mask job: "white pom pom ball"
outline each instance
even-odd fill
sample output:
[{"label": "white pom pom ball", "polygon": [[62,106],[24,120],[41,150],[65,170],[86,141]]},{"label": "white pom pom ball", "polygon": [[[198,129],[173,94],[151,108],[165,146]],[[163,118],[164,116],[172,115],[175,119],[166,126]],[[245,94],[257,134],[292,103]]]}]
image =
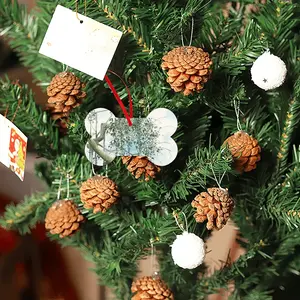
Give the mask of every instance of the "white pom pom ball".
[{"label": "white pom pom ball", "polygon": [[205,245],[202,239],[193,233],[183,232],[183,234],[177,236],[176,240],[174,242],[171,247],[172,247],[171,253],[175,264],[185,269],[193,269],[197,267],[202,264],[205,256]]},{"label": "white pom pom ball", "polygon": [[253,64],[251,70],[252,81],[259,87],[265,90],[269,90],[274,89],[282,85],[284,81],[286,76],[287,70],[285,63],[278,57],[272,54],[268,51],[267,51],[260,56],[259,56]]}]

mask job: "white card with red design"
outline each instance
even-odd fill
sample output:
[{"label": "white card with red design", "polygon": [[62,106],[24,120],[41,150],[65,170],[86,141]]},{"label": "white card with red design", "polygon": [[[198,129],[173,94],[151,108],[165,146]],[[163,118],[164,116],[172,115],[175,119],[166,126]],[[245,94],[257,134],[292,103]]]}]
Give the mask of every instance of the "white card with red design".
[{"label": "white card with red design", "polygon": [[58,5],[56,8],[41,46],[39,52],[40,53],[71,67],[85,73],[98,79],[103,80],[122,36],[122,32],[94,20],[78,13],[62,6]]},{"label": "white card with red design", "polygon": [[27,137],[10,121],[6,118],[0,114],[0,139],[1,143],[0,148],[0,162],[3,164],[18,176],[22,181],[24,180],[25,166],[27,147]]}]

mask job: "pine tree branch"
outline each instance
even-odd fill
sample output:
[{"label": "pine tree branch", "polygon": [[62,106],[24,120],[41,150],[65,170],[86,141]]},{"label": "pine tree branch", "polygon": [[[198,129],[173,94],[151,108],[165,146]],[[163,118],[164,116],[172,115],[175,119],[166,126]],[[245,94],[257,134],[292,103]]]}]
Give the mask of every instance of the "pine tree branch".
[{"label": "pine tree branch", "polygon": [[294,97],[290,100],[288,109],[283,130],[281,137],[279,151],[277,155],[277,171],[283,170],[287,166],[291,140],[293,132],[298,124],[299,120],[300,112],[300,78],[298,78],[294,86]]},{"label": "pine tree branch", "polygon": [[11,204],[6,207],[4,215],[0,219],[0,226],[8,230],[15,230],[22,234],[29,233],[31,229],[35,227],[37,222],[44,220],[47,211],[49,206],[49,202],[51,199],[49,193],[36,193],[29,197],[25,197],[24,201],[17,204]]},{"label": "pine tree branch", "polygon": [[[236,282],[237,285],[242,282],[247,282],[247,280],[251,281],[251,278],[243,274],[244,271],[249,276],[248,272],[251,262],[255,263],[254,262],[258,257],[259,253],[263,254],[260,250],[264,245],[262,241],[261,243],[257,243],[236,261],[229,265],[225,266],[219,270],[214,272],[213,276],[206,278],[202,278],[196,282],[196,299],[205,299],[209,294],[213,294],[218,293],[221,288],[228,289],[228,284],[231,282]],[[243,286],[239,286],[239,292],[241,292]],[[255,275],[259,276],[258,274]]]},{"label": "pine tree branch", "polygon": [[[106,175],[117,183],[119,190],[125,200],[119,202],[120,210],[122,210],[122,202],[126,208],[131,205],[134,206],[134,202],[128,200],[129,198],[134,199],[137,205],[154,206],[158,205],[164,201],[164,196],[167,190],[166,186],[162,183],[152,180],[149,182],[140,182],[133,177],[132,175],[121,162],[119,158],[109,164],[107,171],[103,168],[96,171],[98,175],[106,176]],[[69,175],[69,193],[72,198],[78,205],[82,206],[80,199],[80,189],[82,182],[93,176],[92,169],[92,165],[85,157],[77,153],[68,153],[57,157],[53,162],[52,167],[52,180],[56,185],[60,182],[60,178],[62,178],[61,190],[63,195],[67,194],[68,183],[67,178]],[[101,221],[97,222],[97,218],[101,218],[102,214],[98,214],[94,215],[91,209],[90,213],[95,219],[96,223],[100,224]]]},{"label": "pine tree branch", "polygon": [[102,1],[93,0],[94,2],[103,13],[105,13],[106,17],[112,20],[118,24],[118,27],[122,29],[125,33],[127,32],[133,36],[139,46],[143,48],[143,52],[147,52],[150,53],[152,52],[151,45],[149,45],[145,40],[147,39],[141,36],[140,34],[139,29],[139,27],[133,28],[131,24],[130,20],[127,16],[127,13],[121,10],[125,6],[121,6],[119,2],[123,2],[121,1],[113,1],[115,2],[106,1],[109,3],[105,4],[104,3],[106,2]]},{"label": "pine tree branch", "polygon": [[299,25],[300,21],[297,15],[299,8],[299,3],[289,3],[292,1],[281,1],[277,0],[275,1],[271,1],[266,5],[261,6],[259,14],[253,15],[254,19],[260,27],[262,32],[264,36],[269,42],[268,48],[270,48],[279,56],[283,58],[288,52],[289,44],[283,41],[288,41],[292,40],[295,32],[297,32],[297,26]]},{"label": "pine tree branch", "polygon": [[[12,2],[8,0],[0,1],[0,36],[3,35],[7,40],[11,48],[15,50],[20,55],[20,59],[23,65],[29,69],[36,81],[43,87],[47,86],[50,82],[52,77],[63,70],[62,64],[54,60],[43,55],[39,54],[39,49],[51,19],[51,15],[53,12],[55,7],[60,1],[39,1],[39,8],[29,14],[27,11],[27,7],[18,3],[18,1]],[[81,72],[79,77],[87,84],[88,96],[92,99],[101,85],[103,84],[98,80],[96,80]],[[66,7],[70,6],[70,1],[66,1]],[[74,71],[71,67],[68,71]]]},{"label": "pine tree branch", "polygon": [[44,157],[48,158],[52,158],[58,153],[59,145],[59,134],[58,129],[54,126],[47,113],[42,111],[42,110],[39,106],[35,104],[33,93],[26,84],[22,86],[18,83],[11,83],[7,80],[0,80],[0,110],[3,112],[7,110],[8,111],[7,118],[10,119],[14,118],[14,122],[19,129],[29,138],[29,142],[33,142],[35,148],[37,152],[43,154]]},{"label": "pine tree branch", "polygon": [[21,61],[25,67],[29,67],[34,77],[44,83],[50,82],[50,78],[61,70],[59,63],[51,59],[38,54],[39,52],[39,47],[42,41],[46,28],[44,22],[40,22],[39,18],[31,14],[27,13],[27,7],[23,5],[18,4],[18,0],[13,2],[5,0],[0,2],[0,34],[7,38],[9,45],[19,53]]},{"label": "pine tree branch", "polygon": [[[121,300],[125,300],[129,299],[131,294],[130,289],[131,280],[137,271],[137,264],[126,262],[119,258],[114,243],[110,241],[103,232],[92,233],[93,229],[89,227],[86,232],[82,226],[81,230],[71,237],[61,239],[57,236],[50,236],[51,239],[60,243],[63,247],[70,246],[79,249],[85,258],[96,266],[94,266],[93,270],[97,275],[101,284],[111,288],[115,294],[116,298]],[[124,274],[120,272],[124,270]]]},{"label": "pine tree branch", "polygon": [[228,51],[217,54],[215,59],[215,63],[214,65],[222,71],[233,76],[239,75],[249,67],[254,61],[267,47],[265,38],[262,34],[260,29],[257,24],[252,21],[250,21],[247,25],[243,34],[236,37],[233,41],[232,45]]},{"label": "pine tree branch", "polygon": [[166,26],[171,29],[173,33],[177,33],[175,38],[179,38],[181,27],[190,22],[192,16],[198,14],[200,18],[201,13],[206,7],[203,1],[188,0],[184,8],[180,9],[175,1],[168,1],[168,3],[157,3],[149,2],[144,3],[144,7],[140,8],[137,4],[133,5],[129,2],[125,2],[121,0],[112,2],[113,1],[101,1],[93,0],[106,15],[110,19],[117,23],[119,28],[133,36],[139,46],[143,48],[143,52],[150,54],[152,54],[158,44],[159,45],[165,41],[164,37],[169,39],[166,33],[170,34],[171,30],[166,29]]},{"label": "pine tree branch", "polygon": [[[151,210],[147,210],[146,215],[142,212],[134,211],[130,213],[122,210],[117,214],[110,211],[104,214],[96,214],[102,217],[101,224],[101,229],[91,227],[91,222],[83,226],[77,234],[69,238],[59,239],[57,235],[50,237],[56,240],[64,246],[72,246],[80,249],[86,258],[95,264],[94,270],[101,280],[101,283],[113,289],[119,299],[127,300],[130,295],[129,287],[132,280],[136,275],[137,271],[137,262],[151,253],[151,240],[154,240],[158,247],[162,244],[169,244],[174,238],[174,233],[180,232],[171,213],[164,217],[160,214],[151,212]],[[89,219],[95,218],[95,215],[90,214]],[[189,221],[191,221],[190,215],[189,213]]]},{"label": "pine tree branch", "polygon": [[[240,197],[247,200],[247,202],[251,203],[252,209],[248,204],[249,214],[250,216],[259,204],[260,210],[253,221],[268,224],[263,220],[268,220],[276,225],[276,229],[279,232],[284,234],[291,230],[297,229],[300,225],[300,186],[299,181],[300,177],[299,158],[299,149],[297,152],[294,147],[294,161],[289,164],[289,168],[285,168],[279,173],[275,173],[276,177],[271,178],[271,175],[265,174],[256,188],[253,187],[247,190],[247,186],[243,184],[244,192]],[[264,229],[261,224],[260,228]],[[250,186],[249,181],[248,184]]]},{"label": "pine tree branch", "polygon": [[227,149],[217,150],[212,146],[210,148],[198,149],[196,148],[194,155],[191,157],[189,157],[186,168],[182,173],[180,178],[173,186],[170,192],[171,196],[173,194],[175,199],[187,199],[187,196],[191,194],[193,191],[197,191],[201,187],[203,190],[207,185],[209,180],[214,181],[214,184],[217,185],[216,181],[215,176],[220,179],[224,175],[232,170],[231,163],[232,165],[232,157]]}]

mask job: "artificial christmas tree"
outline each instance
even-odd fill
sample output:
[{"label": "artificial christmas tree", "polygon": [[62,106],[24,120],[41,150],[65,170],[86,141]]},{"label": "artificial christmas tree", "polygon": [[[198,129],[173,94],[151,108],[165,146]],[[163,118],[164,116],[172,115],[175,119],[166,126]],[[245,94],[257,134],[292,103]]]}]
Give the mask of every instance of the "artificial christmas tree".
[{"label": "artificial christmas tree", "polygon": [[[37,162],[37,173],[49,184],[49,190],[42,194],[34,194],[15,206],[9,206],[0,221],[1,226],[26,233],[40,221],[44,221],[48,210],[56,200],[59,179],[70,177],[69,183],[62,182],[61,193],[68,194],[87,221],[74,235],[61,239],[56,233],[51,237],[64,246],[78,247],[95,265],[95,270],[102,284],[114,288],[115,300],[132,298],[131,285],[137,274],[137,262],[151,252],[151,246],[155,247],[160,269],[160,277],[167,285],[175,299],[203,299],[234,282],[233,299],[272,299],[280,286],[280,294],[291,289],[290,278],[298,275],[300,259],[298,251],[300,240],[297,230],[300,226],[299,211],[300,169],[299,130],[300,100],[299,5],[297,1],[266,1],[246,11],[249,0],[232,2],[228,11],[223,1],[196,0],[176,1],[105,1],[40,1],[34,15],[26,13],[26,9],[15,1],[1,0],[0,5],[0,33],[20,56],[20,61],[30,69],[36,81],[45,91],[52,78],[66,69],[66,64],[39,54],[41,43],[49,51],[59,49],[54,56],[61,54],[77,66],[78,70],[68,63],[68,71],[86,84],[85,92],[75,83],[74,89],[82,96],[87,93],[88,97],[77,109],[71,110],[73,100],[60,106],[57,102],[65,98],[53,89],[49,91],[57,109],[67,114],[68,133],[64,135],[59,134],[58,124],[52,121],[51,111],[45,111],[35,103],[32,91],[25,85],[16,85],[4,78],[0,83],[0,108],[28,137],[30,143],[47,162]],[[205,277],[205,266],[201,264],[204,253],[203,246],[197,263],[186,265],[185,253],[176,252],[176,262],[172,259],[171,248],[176,235],[183,235],[172,215],[175,210],[183,211],[187,218],[188,232],[205,243],[210,234],[205,223],[195,222],[194,213],[199,221],[212,216],[209,224],[219,228],[226,223],[228,211],[224,211],[225,203],[229,204],[230,217],[240,231],[240,240],[246,252],[235,262],[229,263],[209,277]],[[103,199],[94,198],[98,190],[91,186],[92,196],[80,199],[80,187],[96,172],[85,155],[91,155],[99,165],[106,165],[95,169],[100,175],[108,173],[110,178],[118,187],[122,200],[114,202],[114,208],[104,213],[94,213],[93,209],[100,210]],[[167,154],[178,149],[178,155],[170,165],[162,167],[158,180],[135,180],[140,171],[137,163],[129,172],[122,162],[120,147],[127,155],[152,157],[163,151]],[[131,129],[156,108],[166,108],[172,111],[178,120],[176,134],[166,119],[158,128],[173,135],[174,143],[153,125],[143,127],[139,132]],[[70,8],[68,20],[62,16],[50,43],[46,33],[57,4]],[[250,72],[253,65],[268,50],[278,58],[262,62],[268,78],[261,78],[259,72]],[[217,184],[228,190],[230,197],[197,197]],[[89,111],[106,108],[103,118],[95,119],[87,133]],[[126,80],[126,88],[117,76],[109,80],[105,66]],[[147,163],[143,170],[152,178],[158,170]],[[149,140],[156,146],[155,151],[135,152],[147,148]],[[135,133],[130,144],[120,133]],[[187,271],[175,266],[178,261],[183,267],[195,267]],[[127,113],[127,87],[130,91],[133,100],[129,97]],[[123,37],[116,48],[120,30]],[[61,38],[61,32],[67,32],[66,38]],[[107,189],[105,196],[116,190]],[[232,211],[231,197],[236,203]],[[115,128],[110,124],[118,118]],[[79,56],[73,54],[80,50],[83,54]],[[210,211],[203,213],[202,205]],[[109,65],[107,57],[114,57]],[[109,82],[109,90],[102,80]],[[225,139],[238,131],[224,143]],[[281,299],[294,299],[286,296]]]}]

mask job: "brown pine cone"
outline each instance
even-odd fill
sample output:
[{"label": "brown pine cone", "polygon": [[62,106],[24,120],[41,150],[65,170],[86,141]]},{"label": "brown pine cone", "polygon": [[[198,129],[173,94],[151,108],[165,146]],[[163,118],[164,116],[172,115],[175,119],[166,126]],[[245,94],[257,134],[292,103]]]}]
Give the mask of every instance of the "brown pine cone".
[{"label": "brown pine cone", "polygon": [[61,200],[54,203],[48,210],[45,220],[45,225],[46,229],[50,231],[51,234],[58,234],[61,238],[72,235],[74,233],[79,229],[80,223],[84,222],[84,217],[73,202],[74,201],[68,200]]},{"label": "brown pine cone", "polygon": [[203,192],[197,195],[192,202],[192,207],[196,208],[197,212],[193,215],[197,222],[202,223],[207,220],[208,221],[206,226],[208,230],[212,230],[213,228],[220,229],[226,224],[229,218],[234,207],[234,201],[227,192],[229,191],[218,188],[208,188],[207,192]]},{"label": "brown pine cone", "polygon": [[128,171],[132,173],[133,176],[137,179],[139,179],[143,174],[144,176],[145,181],[149,181],[151,178],[155,178],[156,174],[160,172],[161,168],[157,166],[148,160],[148,158],[144,156],[123,156],[122,159],[123,165],[124,163],[127,167]]},{"label": "brown pine cone", "polygon": [[194,91],[199,92],[203,89],[204,85],[208,80],[210,76],[211,72],[210,68],[212,64],[211,60],[208,53],[204,51],[200,48],[190,46],[186,47],[185,46],[176,48],[167,53],[163,58],[162,69],[168,71],[168,77],[167,81],[175,92],[182,92],[186,96],[193,94]]},{"label": "brown pine cone", "polygon": [[84,205],[84,207],[88,209],[93,208],[93,212],[96,213],[100,211],[104,214],[120,197],[116,183],[110,179],[106,177],[102,176],[95,176],[90,178],[81,185],[80,192],[81,200]]},{"label": "brown pine cone", "polygon": [[161,279],[156,277],[155,278],[148,276],[146,276],[136,280],[132,283],[131,291],[134,293],[132,300],[140,300],[144,299],[153,300],[159,299],[164,300],[174,300],[174,297],[172,292],[167,286]]},{"label": "brown pine cone", "polygon": [[231,136],[226,139],[223,145],[227,146],[233,157],[234,161],[235,169],[240,173],[244,172],[248,172],[256,168],[256,164],[260,161],[261,157],[260,156],[261,149],[256,139],[250,136],[246,132],[238,131]]},{"label": "brown pine cone", "polygon": [[68,117],[71,110],[81,104],[82,100],[86,95],[86,93],[80,90],[86,86],[72,73],[68,72],[61,72],[53,77],[51,82],[47,89],[47,94],[49,97],[47,105],[47,108],[50,112],[53,120],[57,120],[62,119],[64,122]]}]

